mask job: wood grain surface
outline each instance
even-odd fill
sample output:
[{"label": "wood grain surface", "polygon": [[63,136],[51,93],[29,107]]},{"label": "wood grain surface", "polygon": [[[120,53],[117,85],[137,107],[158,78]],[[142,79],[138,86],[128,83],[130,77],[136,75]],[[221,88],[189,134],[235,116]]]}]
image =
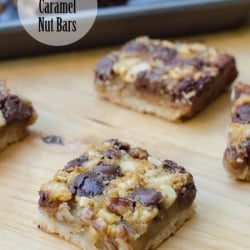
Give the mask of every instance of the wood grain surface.
[{"label": "wood grain surface", "polygon": [[[250,183],[232,181],[222,167],[222,155],[226,145],[226,129],[229,119],[230,103],[229,92],[225,94],[195,118],[188,122],[176,124],[168,122],[153,116],[137,113],[98,99],[93,89],[93,74],[95,66],[99,59],[113,48],[99,50],[76,52],[68,54],[10,61],[0,63],[0,78],[5,80],[14,92],[30,98],[33,102],[39,115],[38,121],[31,129],[31,134],[23,141],[11,146],[0,155],[0,250],[14,249],[23,250],[72,250],[76,248],[58,237],[41,232],[36,226],[38,191],[41,183],[45,182],[53,176],[56,171],[64,166],[67,161],[81,154],[89,143],[98,143],[105,139],[112,138],[118,138],[146,148],[153,155],[163,159],[167,158],[172,159],[183,165],[193,173],[198,189],[198,193],[196,201],[196,215],[172,237],[158,249],[192,250],[201,249],[233,250],[250,249]],[[250,84],[250,26],[239,29],[227,32],[183,39],[183,41],[204,41],[208,44],[221,48],[235,55],[240,72],[239,80]],[[42,142],[41,135],[60,135],[65,142],[64,146],[46,144]]]}]

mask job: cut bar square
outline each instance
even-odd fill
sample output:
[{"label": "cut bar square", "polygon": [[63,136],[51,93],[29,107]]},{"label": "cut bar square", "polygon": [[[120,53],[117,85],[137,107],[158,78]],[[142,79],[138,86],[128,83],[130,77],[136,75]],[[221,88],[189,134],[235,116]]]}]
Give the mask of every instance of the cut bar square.
[{"label": "cut bar square", "polygon": [[63,170],[58,171],[52,180],[42,185],[40,191],[39,207],[41,216],[39,222],[39,227],[49,233],[54,233],[65,239],[70,241],[85,250],[104,250],[108,249],[115,250],[140,250],[155,249],[166,239],[180,228],[186,220],[190,219],[193,214],[193,204],[196,194],[196,188],[191,174],[187,172],[184,168],[169,160],[161,161],[153,157],[144,149],[132,146],[117,139],[110,139],[97,146],[90,146],[88,150],[78,158],[67,163]]},{"label": "cut bar square", "polygon": [[4,83],[0,83],[0,151],[4,150],[7,146],[20,140],[27,134],[27,130],[28,126],[32,124],[36,121],[37,115],[33,107],[31,102],[25,99],[23,99],[16,95],[11,94],[9,90]]},{"label": "cut bar square", "polygon": [[224,165],[232,177],[239,180],[243,180],[250,181],[250,85],[240,83],[236,83],[234,87],[232,93],[232,99],[233,103],[231,113],[231,121],[229,133],[229,142],[226,150],[224,154]]},{"label": "cut bar square", "polygon": [[203,109],[226,90],[237,76],[237,72],[234,58],[229,55],[214,48],[197,43],[189,44],[176,42],[174,43],[164,40],[154,40],[147,37],[141,37],[127,43],[118,51],[112,52],[101,60],[96,69],[95,86],[97,92],[100,97],[134,110],[146,113],[150,113],[172,121],[183,120],[190,118]]}]

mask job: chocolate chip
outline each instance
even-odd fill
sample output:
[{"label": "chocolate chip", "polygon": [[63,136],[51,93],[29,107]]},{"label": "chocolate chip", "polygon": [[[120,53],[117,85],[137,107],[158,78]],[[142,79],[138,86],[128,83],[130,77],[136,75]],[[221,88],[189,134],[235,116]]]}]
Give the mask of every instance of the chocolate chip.
[{"label": "chocolate chip", "polygon": [[50,144],[64,145],[62,138],[58,136],[52,135],[50,136],[49,136],[42,137],[42,139],[45,143]]},{"label": "chocolate chip", "polygon": [[79,188],[81,188],[84,183],[85,179],[88,178],[88,174],[91,174],[89,173],[85,174],[81,174],[76,177],[74,181],[69,187],[70,190],[72,194],[76,194]]},{"label": "chocolate chip", "polygon": [[150,43],[145,43],[137,41],[132,41],[128,43],[121,49],[124,51],[130,54],[146,54],[152,57],[156,58],[165,62],[165,63],[169,62],[175,58],[177,54],[177,50],[173,48],[170,48],[165,46],[152,44]]},{"label": "chocolate chip", "polygon": [[198,58],[195,57],[184,61],[183,60],[184,64],[187,64],[193,66],[195,69],[200,70],[202,69],[204,65],[208,66],[209,64],[208,62],[206,63],[202,60]]},{"label": "chocolate chip", "polygon": [[161,193],[153,189],[149,188],[145,188],[143,189],[139,189],[134,192],[132,196],[135,200],[139,201],[142,205],[147,206],[158,206],[163,198]]},{"label": "chocolate chip", "polygon": [[129,42],[122,47],[122,50],[126,52],[131,54],[146,53],[148,52],[148,46],[144,43],[143,43],[136,41],[133,41]]},{"label": "chocolate chip", "polygon": [[81,196],[89,197],[90,198],[95,196],[100,195],[103,193],[104,187],[103,179],[100,176],[100,175],[93,173],[85,173],[87,174],[82,174],[76,177],[74,183],[70,185],[70,191],[74,194]]},{"label": "chocolate chip", "polygon": [[108,206],[108,210],[113,213],[114,213],[119,216],[123,215],[128,209],[129,207],[133,209],[135,206],[135,202],[131,200],[124,198],[113,198],[111,201],[110,205]]},{"label": "chocolate chip", "polygon": [[177,200],[179,204],[183,207],[189,207],[192,203],[196,196],[196,188],[194,184],[193,183],[189,183],[181,188],[180,191],[176,192],[178,193],[178,197]]},{"label": "chocolate chip", "polygon": [[230,145],[229,148],[228,146],[224,154],[225,156],[225,158],[230,159],[231,162],[231,158],[235,163],[236,159],[240,156],[239,155],[237,152],[236,148],[234,146]]},{"label": "chocolate chip", "polygon": [[65,166],[63,170],[69,172],[73,171],[73,169],[77,167],[81,167],[84,163],[88,161],[88,157],[87,157],[84,155],[80,156],[80,157],[75,159],[68,162],[66,166]]},{"label": "chocolate chip", "polygon": [[2,111],[7,123],[20,122],[28,121],[32,116],[34,111],[31,105],[27,104],[22,101],[21,101],[19,97],[14,95],[9,95],[11,96],[7,96],[1,106],[2,106]]},{"label": "chocolate chip", "polygon": [[49,192],[39,191],[39,197],[40,197],[38,202],[39,206],[45,206],[50,203],[49,196]]},{"label": "chocolate chip", "polygon": [[155,69],[155,70],[148,71],[144,71],[139,73],[138,74],[135,81],[135,87],[138,91],[151,94],[154,95],[163,95],[167,93],[168,93],[167,86],[163,80],[162,75],[163,73],[159,70]]},{"label": "chocolate chip", "polygon": [[91,175],[86,178],[84,184],[81,188],[81,191],[78,190],[78,195],[81,196],[93,197],[97,195],[101,195],[103,192],[104,187],[102,179],[95,175]]},{"label": "chocolate chip", "polygon": [[120,150],[125,150],[125,151],[129,150],[130,146],[128,143],[120,141],[121,140],[115,139],[111,139],[107,141],[113,145],[113,148]]},{"label": "chocolate chip", "polygon": [[166,171],[170,173],[186,173],[186,172],[185,168],[181,167],[182,166],[176,165],[178,164],[174,162],[169,160],[164,160],[163,162],[163,166]]},{"label": "chocolate chip", "polygon": [[157,45],[159,46],[154,46],[150,47],[150,52],[154,58],[162,60],[164,63],[168,63],[174,59],[177,55],[177,50],[173,48],[170,48],[165,46]]},{"label": "chocolate chip", "polygon": [[113,66],[118,59],[118,57],[114,55],[109,55],[102,59],[102,61],[97,65],[96,72],[96,78],[102,80],[102,81],[106,81],[110,79],[110,77],[113,73]]},{"label": "chocolate chip", "polygon": [[51,201],[49,198],[49,192],[47,191],[39,191],[39,195],[40,197],[38,202],[39,206],[47,209],[52,211],[57,209],[59,204],[59,202]]},{"label": "chocolate chip", "polygon": [[196,81],[193,78],[187,77],[180,81],[170,92],[171,101],[175,102],[174,101],[183,99],[183,93],[188,93],[194,91],[196,92],[196,96],[197,96],[199,92],[203,89],[204,85],[210,80],[210,78],[205,76]]},{"label": "chocolate chip", "polygon": [[114,145],[114,147],[120,150],[128,151],[127,150],[131,147],[130,146],[129,144],[125,142],[117,141]]},{"label": "chocolate chip", "polygon": [[114,179],[119,176],[121,176],[121,171],[120,167],[116,165],[106,164],[102,164],[95,167],[94,172],[94,173],[100,175],[105,179],[110,180]]},{"label": "chocolate chip", "polygon": [[138,147],[134,148],[130,148],[128,154],[129,152],[129,155],[135,159],[145,160],[143,159],[145,159],[146,161],[149,155],[147,151]]},{"label": "chocolate chip", "polygon": [[108,150],[104,152],[104,157],[110,159],[120,159],[121,155],[120,150],[113,148],[112,149],[108,149]]},{"label": "chocolate chip", "polygon": [[180,99],[184,96],[182,96],[182,92],[183,92],[187,93],[197,89],[197,83],[194,79],[190,78],[184,78],[183,80],[179,82],[177,86],[175,88],[173,93],[171,93],[175,100],[176,99]]},{"label": "chocolate chip", "polygon": [[[250,139],[247,139],[243,141],[241,145],[235,144],[230,145],[226,150],[224,156],[225,154],[225,158],[229,159],[229,161],[234,163],[236,165],[245,165],[250,163]],[[237,162],[237,159],[241,159],[243,161],[241,162]]]},{"label": "chocolate chip", "polygon": [[232,117],[232,121],[236,123],[250,123],[250,104],[245,104],[240,106],[239,106],[236,111],[234,115]]}]

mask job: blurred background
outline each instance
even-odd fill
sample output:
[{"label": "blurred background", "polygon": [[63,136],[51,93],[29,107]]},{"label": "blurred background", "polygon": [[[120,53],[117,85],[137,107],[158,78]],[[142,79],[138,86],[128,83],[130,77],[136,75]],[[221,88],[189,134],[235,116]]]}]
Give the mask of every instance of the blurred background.
[{"label": "blurred background", "polygon": [[[250,0],[166,0],[98,0],[98,14],[96,22],[89,33],[79,41],[71,45],[62,47],[54,47],[42,44],[35,40],[26,33],[19,21],[16,6],[18,0],[0,0],[0,59],[12,58],[65,51],[112,45],[122,43],[137,36],[146,35],[157,38],[169,38],[175,36],[193,35],[199,33],[213,32],[226,29],[232,29],[244,24],[248,18],[250,7]],[[82,17],[86,11],[82,10]],[[34,8],[34,12],[38,11]]]}]

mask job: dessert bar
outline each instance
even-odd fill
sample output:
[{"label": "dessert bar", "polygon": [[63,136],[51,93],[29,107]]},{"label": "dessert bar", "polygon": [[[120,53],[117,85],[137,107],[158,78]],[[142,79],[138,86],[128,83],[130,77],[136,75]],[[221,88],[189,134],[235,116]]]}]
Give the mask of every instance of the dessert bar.
[{"label": "dessert bar", "polygon": [[234,87],[232,94],[232,98],[233,104],[231,114],[231,121],[229,133],[229,142],[226,150],[224,156],[224,165],[232,177],[236,179],[250,181],[250,85],[243,84],[238,82]]},{"label": "dessert bar", "polygon": [[25,99],[23,99],[16,95],[11,94],[8,88],[4,84],[0,83],[0,142],[0,151],[4,150],[8,145],[18,141],[22,139],[26,134],[28,126],[34,123],[37,117],[36,113],[33,107],[31,102]]},{"label": "dessert bar", "polygon": [[96,68],[95,87],[99,96],[110,101],[135,110],[156,115],[172,121],[188,119],[203,109],[226,90],[237,76],[237,72],[234,58],[229,55],[214,48],[206,46],[198,43],[188,44],[178,42],[174,43],[164,40],[154,40],[147,37],[141,37],[127,43],[118,51],[114,51],[102,59]]},{"label": "dessert bar", "polygon": [[122,250],[129,249],[140,250],[155,249],[166,239],[180,228],[186,220],[190,219],[193,214],[193,201],[196,195],[196,190],[192,175],[182,167],[169,160],[161,161],[151,156],[146,150],[131,146],[127,143],[114,139],[103,142],[100,146],[92,146],[81,156],[67,163],[65,167],[57,172],[52,180],[42,185],[40,191],[39,207],[41,214],[38,227],[49,233],[54,233],[65,239],[74,243],[82,249],[87,250],[117,249]]}]

